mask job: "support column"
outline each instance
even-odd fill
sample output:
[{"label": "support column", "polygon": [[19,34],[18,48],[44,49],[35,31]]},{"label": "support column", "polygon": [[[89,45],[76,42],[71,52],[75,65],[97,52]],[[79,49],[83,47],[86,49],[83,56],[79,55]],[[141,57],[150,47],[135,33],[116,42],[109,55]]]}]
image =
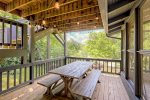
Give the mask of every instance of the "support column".
[{"label": "support column", "polygon": [[[23,30],[22,41],[22,45],[23,47],[21,48],[27,51],[27,43],[28,45],[27,34],[27,29],[28,31],[27,25],[23,25],[22,31]],[[22,56],[21,59],[21,64],[23,64],[27,63],[27,54],[28,56],[27,52],[26,52],[25,56]]]},{"label": "support column", "polygon": [[134,40],[135,46],[134,50],[135,58],[135,95],[138,97],[142,96],[141,95],[141,81],[142,83],[141,76],[141,57],[139,53],[137,52],[139,51],[141,46],[140,37],[140,8],[136,8],[135,11],[135,35],[134,33],[135,42]]},{"label": "support column", "polygon": [[67,54],[67,50],[66,45],[67,47],[66,42],[66,33],[64,31],[64,58],[65,56],[64,64],[67,64],[67,58],[66,60]]},{"label": "support column", "polygon": [[123,48],[123,33],[124,35],[123,30],[121,30],[121,63],[120,70],[123,71],[123,60],[124,62],[123,53],[124,53]]},{"label": "support column", "polygon": [[[31,25],[30,37],[30,41],[29,50],[30,51],[29,54],[29,62],[32,63],[33,63],[35,58],[34,57],[34,50],[35,52],[34,48],[35,49],[34,45],[35,47],[34,33],[34,26]],[[34,66],[30,66],[30,78],[32,84],[34,80]]]},{"label": "support column", "polygon": [[47,59],[50,59],[50,34],[48,34],[47,37]]},{"label": "support column", "polygon": [[125,38],[126,43],[125,46],[125,77],[128,81],[129,77],[129,59],[128,61],[129,57],[129,54],[127,50],[129,49],[129,42],[128,29],[128,23],[126,23],[125,26],[125,31],[126,29],[125,35],[126,33]]}]

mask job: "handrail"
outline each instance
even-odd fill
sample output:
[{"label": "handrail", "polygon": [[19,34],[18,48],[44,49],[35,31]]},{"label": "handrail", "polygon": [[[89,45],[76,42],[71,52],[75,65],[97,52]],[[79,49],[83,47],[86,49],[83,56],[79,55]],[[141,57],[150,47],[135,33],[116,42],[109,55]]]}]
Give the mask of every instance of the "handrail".
[{"label": "handrail", "polygon": [[67,58],[80,59],[95,60],[99,60],[108,61],[121,61],[121,59],[108,59],[96,58],[90,58],[78,57],[68,57],[67,55],[66,59]]},{"label": "handrail", "polygon": [[100,69],[102,72],[107,73],[116,74],[120,74],[121,60],[117,59],[108,59],[94,58],[88,58],[74,57],[66,57],[66,60],[67,64],[75,61],[89,61],[94,62],[93,66],[91,67],[98,69]]},{"label": "handrail", "polygon": [[[49,71],[62,66],[66,63],[64,63],[65,57],[60,57],[62,58],[49,59],[40,61],[36,61],[32,63],[16,65],[5,67],[0,68],[0,94],[3,93],[4,93],[11,90],[16,88],[21,85],[27,84],[33,81],[32,80],[31,78],[30,80],[31,75],[33,76],[33,80],[37,79],[47,74],[48,72]],[[33,71],[30,71],[31,66],[33,69]],[[11,82],[10,84],[10,81],[13,81],[13,83]],[[14,78],[10,78],[10,76],[12,77]],[[8,82],[6,83],[3,82]]]}]

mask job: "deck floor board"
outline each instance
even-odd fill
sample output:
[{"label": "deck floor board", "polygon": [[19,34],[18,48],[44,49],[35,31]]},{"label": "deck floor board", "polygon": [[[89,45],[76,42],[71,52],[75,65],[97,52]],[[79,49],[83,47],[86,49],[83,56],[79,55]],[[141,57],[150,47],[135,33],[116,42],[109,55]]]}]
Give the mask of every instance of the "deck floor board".
[{"label": "deck floor board", "polygon": [[[100,79],[101,83],[97,84],[96,88],[92,97],[92,100],[129,100],[129,98],[119,75],[103,74],[102,74]],[[35,84],[28,85],[24,87],[17,89],[14,91],[0,96],[0,100],[49,100],[49,97],[47,96],[43,96],[43,95],[46,90],[46,88],[37,84],[37,82],[33,83]],[[70,99],[62,97],[56,97],[51,100],[70,100]]]}]

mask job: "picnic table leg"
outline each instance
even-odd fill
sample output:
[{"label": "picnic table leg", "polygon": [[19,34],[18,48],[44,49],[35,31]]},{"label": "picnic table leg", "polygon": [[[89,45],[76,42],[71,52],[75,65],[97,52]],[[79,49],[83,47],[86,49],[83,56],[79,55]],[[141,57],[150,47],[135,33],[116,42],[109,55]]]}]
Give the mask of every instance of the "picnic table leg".
[{"label": "picnic table leg", "polygon": [[64,89],[64,93],[65,91],[64,95],[67,96],[68,92],[68,86],[69,82],[67,77],[62,77],[63,82],[64,80],[64,86],[65,84]]}]

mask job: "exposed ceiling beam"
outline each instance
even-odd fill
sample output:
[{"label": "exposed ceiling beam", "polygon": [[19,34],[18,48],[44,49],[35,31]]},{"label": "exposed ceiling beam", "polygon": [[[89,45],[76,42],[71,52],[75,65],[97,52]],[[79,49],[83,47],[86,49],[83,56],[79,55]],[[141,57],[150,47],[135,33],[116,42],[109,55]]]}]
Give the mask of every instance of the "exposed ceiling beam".
[{"label": "exposed ceiling beam", "polygon": [[107,31],[109,32],[109,34],[115,33],[113,32],[117,32],[121,30],[121,26],[116,28],[112,30]]},{"label": "exposed ceiling beam", "polygon": [[50,26],[55,26],[53,25],[59,26],[66,25],[77,24],[78,21],[78,23],[89,22],[87,23],[96,22],[100,22],[98,23],[102,22],[98,19],[95,19],[95,17],[90,17],[92,18],[86,18],[78,20],[76,19],[77,20],[73,20],[69,22],[65,22],[65,21],[61,23],[57,22],[59,23],[51,23],[47,25]]},{"label": "exposed ceiling beam", "polygon": [[[84,13],[80,15],[72,16],[66,18],[65,16],[61,16],[61,19],[60,17],[50,18],[44,20],[49,23],[46,24],[50,23],[48,24],[53,23],[51,24],[61,22],[67,21],[66,22],[70,20],[71,21],[76,19],[80,19],[89,17],[93,16],[98,17],[100,16],[100,13],[98,12],[96,12],[92,10],[92,12],[88,13],[88,12],[84,14]],[[42,20],[38,21],[34,23],[42,24]],[[101,17],[100,18],[101,20]]]},{"label": "exposed ceiling beam", "polygon": [[102,27],[98,25],[94,28],[93,27],[93,26],[86,27],[74,28],[66,29],[62,29],[62,30],[67,32],[80,31],[90,30],[101,29]]},{"label": "exposed ceiling beam", "polygon": [[111,23],[119,22],[123,20],[129,16],[130,12],[131,11],[128,11],[120,15],[110,19],[108,19],[108,24],[109,24],[113,25]]},{"label": "exposed ceiling beam", "polygon": [[[58,14],[54,13],[56,14],[52,13],[47,14],[49,13],[44,13],[39,15],[35,15],[35,20],[33,21],[37,21],[49,18],[51,18],[59,16],[64,16],[64,15],[76,13],[80,11],[84,11],[90,9],[96,9],[96,7],[98,11],[99,10],[98,7],[98,5],[93,5],[95,6],[91,6],[84,8],[79,8],[75,10],[68,11],[62,12]],[[95,12],[99,12],[97,11],[95,10]],[[75,16],[76,16],[76,15],[75,14]]]},{"label": "exposed ceiling beam", "polygon": [[75,24],[69,25],[61,25],[56,27],[59,28],[70,28],[79,27],[86,26],[84,27],[88,26],[92,26],[93,28],[97,25],[101,25],[96,22],[92,22],[94,23],[82,23],[79,25]]},{"label": "exposed ceiling beam", "polygon": [[54,37],[59,41],[62,46],[64,46],[64,42],[60,37],[53,33]]},{"label": "exposed ceiling beam", "polygon": [[6,11],[9,12],[11,12],[15,10],[23,7],[28,5],[29,4],[33,3],[33,2],[37,0],[18,0],[20,1],[16,0],[12,0],[12,2],[8,3],[6,7]]},{"label": "exposed ceiling beam", "polygon": [[108,29],[111,30],[117,27],[119,27],[124,24],[124,21],[120,22],[110,26],[108,26]]},{"label": "exposed ceiling beam", "polygon": [[108,13],[109,13],[115,10],[124,6],[133,2],[135,0],[123,0],[119,2],[112,5],[108,6]]},{"label": "exposed ceiling beam", "polygon": [[[53,9],[55,9],[55,7],[50,5],[48,4],[50,3],[48,3],[45,1],[46,2],[36,3],[36,5],[29,8],[23,10],[22,18],[23,17],[25,17],[37,14],[43,12]],[[73,0],[60,4],[60,7],[65,6],[78,1],[79,0]]]}]

